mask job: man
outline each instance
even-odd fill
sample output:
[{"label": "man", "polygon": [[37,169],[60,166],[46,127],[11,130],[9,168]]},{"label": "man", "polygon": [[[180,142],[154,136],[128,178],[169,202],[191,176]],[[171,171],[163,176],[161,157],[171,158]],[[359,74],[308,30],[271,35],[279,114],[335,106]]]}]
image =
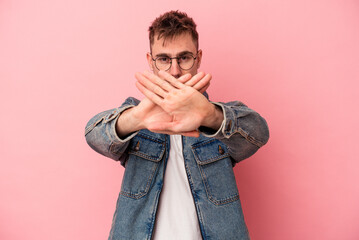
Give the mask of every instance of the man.
[{"label": "man", "polygon": [[184,13],[172,11],[159,16],[149,28],[150,48],[151,52],[147,54],[147,59],[152,72],[136,73],[136,86],[146,97],[141,101],[129,97],[120,107],[97,114],[88,122],[85,133],[88,144],[96,151],[106,156],[119,161],[126,167],[110,234],[109,239],[178,239],[185,240],[198,239],[227,240],[250,239],[244,220],[233,170],[233,166],[238,162],[252,155],[267,142],[269,135],[266,122],[260,115],[238,101],[227,103],[216,103],[208,101],[206,92],[212,75],[197,71],[201,64],[202,52],[198,47],[198,36],[195,23]]}]

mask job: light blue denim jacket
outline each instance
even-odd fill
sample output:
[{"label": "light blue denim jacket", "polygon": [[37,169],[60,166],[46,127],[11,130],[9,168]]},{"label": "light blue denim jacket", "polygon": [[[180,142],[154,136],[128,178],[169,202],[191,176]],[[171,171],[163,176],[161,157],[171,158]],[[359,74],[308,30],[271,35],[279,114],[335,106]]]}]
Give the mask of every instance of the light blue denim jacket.
[{"label": "light blue denim jacket", "polygon": [[[213,103],[222,109],[224,116],[224,120],[219,130],[215,132],[200,126],[200,138],[182,137],[183,153],[185,168],[196,209],[203,240],[229,240],[250,239],[244,219],[234,174],[233,167],[236,163],[251,156],[268,141],[269,133],[266,121],[257,113],[238,101],[226,103]],[[119,138],[116,133],[115,127],[117,119],[123,110],[137,105],[139,101],[133,98],[128,98],[121,107],[100,113],[93,117],[88,123],[85,130],[86,141],[95,151],[110,158],[120,161],[125,168],[121,189],[118,199],[109,238],[111,240],[119,239],[132,240],[150,240],[152,235],[158,203],[163,183],[165,169],[169,154],[170,144],[170,139],[168,135],[154,133],[147,130],[142,130],[131,134],[124,139]]]}]

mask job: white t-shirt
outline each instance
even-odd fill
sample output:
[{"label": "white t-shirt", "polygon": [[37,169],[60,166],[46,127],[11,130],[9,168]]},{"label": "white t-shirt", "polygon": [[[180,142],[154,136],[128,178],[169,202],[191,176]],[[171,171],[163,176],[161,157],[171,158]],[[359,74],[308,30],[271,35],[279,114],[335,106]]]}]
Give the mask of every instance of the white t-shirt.
[{"label": "white t-shirt", "polygon": [[202,238],[201,234],[194,202],[191,192],[185,169],[184,160],[182,150],[182,135],[170,135],[170,144],[171,146],[164,179],[164,185],[160,197],[156,218],[155,226],[152,239],[155,240],[201,240]]}]

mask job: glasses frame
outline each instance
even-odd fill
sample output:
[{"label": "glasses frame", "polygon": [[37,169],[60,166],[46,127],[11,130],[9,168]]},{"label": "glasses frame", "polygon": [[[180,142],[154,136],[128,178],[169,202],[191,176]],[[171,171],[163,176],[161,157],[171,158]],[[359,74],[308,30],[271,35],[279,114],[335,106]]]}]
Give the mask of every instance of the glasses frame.
[{"label": "glasses frame", "polygon": [[[198,56],[199,51],[197,51],[197,54],[195,56],[191,55],[192,56],[194,60],[192,65],[191,67],[187,69],[183,69],[180,65],[179,62],[179,58],[181,58],[181,56],[173,57],[172,58],[167,56],[170,60],[170,64],[168,68],[164,70],[161,71],[167,71],[171,68],[172,64],[172,60],[175,59],[177,60],[177,63],[179,67],[182,70],[186,70],[184,71],[192,69]],[[160,71],[162,70],[158,68],[156,62],[157,59],[162,57],[164,56],[159,56],[155,58],[154,59],[152,53],[150,53],[151,57],[155,64],[154,64],[156,68]]]}]

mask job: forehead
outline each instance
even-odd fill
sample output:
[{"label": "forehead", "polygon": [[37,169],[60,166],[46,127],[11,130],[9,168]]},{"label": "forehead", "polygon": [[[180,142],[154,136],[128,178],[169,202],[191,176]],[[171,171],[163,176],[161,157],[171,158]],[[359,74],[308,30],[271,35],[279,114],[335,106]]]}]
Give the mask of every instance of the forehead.
[{"label": "forehead", "polygon": [[154,42],[152,45],[152,54],[154,55],[164,53],[170,55],[175,55],[179,53],[184,51],[188,51],[194,53],[196,53],[196,47],[191,35],[187,33],[186,33],[179,35],[172,38],[166,39],[163,38],[157,39],[158,35],[154,35]]}]

